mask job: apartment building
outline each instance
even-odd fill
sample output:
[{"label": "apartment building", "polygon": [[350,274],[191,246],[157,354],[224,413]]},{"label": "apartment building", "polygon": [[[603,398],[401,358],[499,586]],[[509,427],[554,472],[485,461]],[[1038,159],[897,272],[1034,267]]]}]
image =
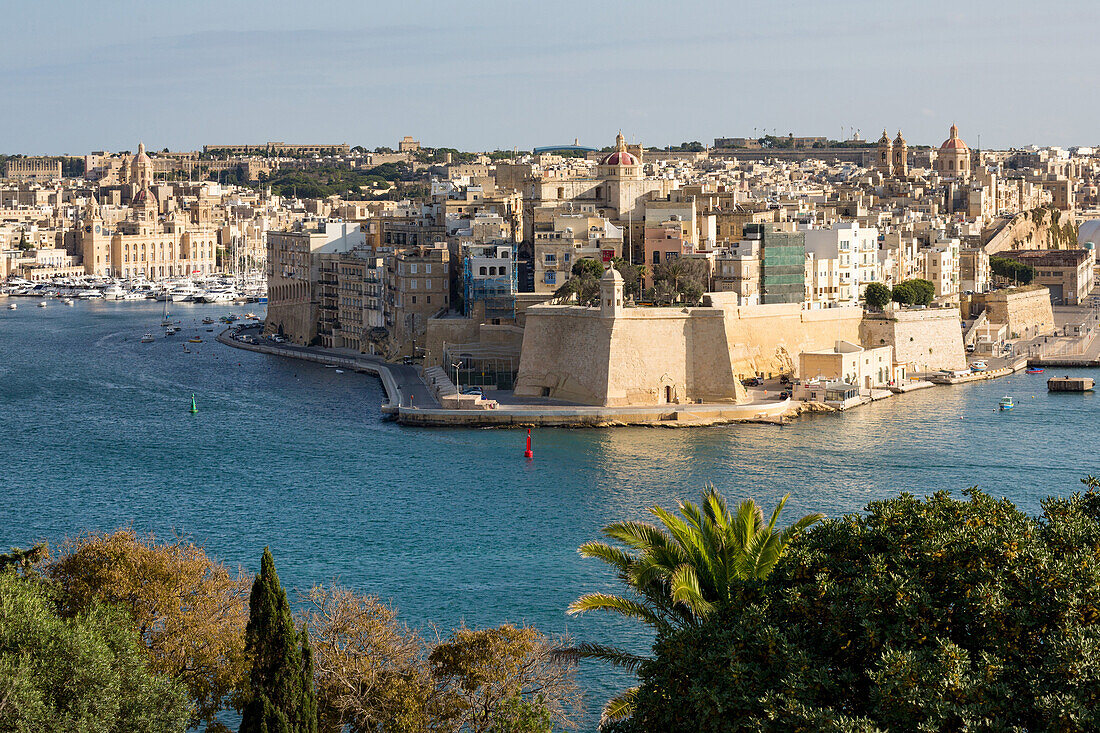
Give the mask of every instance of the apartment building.
[{"label": "apartment building", "polygon": [[402,353],[413,356],[423,345],[423,337],[428,319],[450,307],[450,253],[444,242],[431,245],[423,245],[395,251],[393,255],[387,258],[385,300],[384,304],[385,326],[390,334],[391,344]]},{"label": "apartment building", "polygon": [[828,229],[804,229],[807,272],[807,302],[814,308],[854,305],[858,303],[867,284],[880,280],[878,264],[878,229],[873,227],[863,227],[857,222],[837,222]]}]

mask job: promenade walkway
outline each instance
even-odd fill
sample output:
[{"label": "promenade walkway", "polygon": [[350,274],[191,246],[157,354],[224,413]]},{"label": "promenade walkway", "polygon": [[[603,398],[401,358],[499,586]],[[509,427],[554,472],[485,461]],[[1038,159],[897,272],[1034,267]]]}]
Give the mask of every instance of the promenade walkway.
[{"label": "promenade walkway", "polygon": [[[380,378],[388,400],[383,406],[383,412],[395,415],[401,406],[421,406],[427,408],[439,408],[439,403],[420,377],[416,366],[388,363],[378,356],[362,354],[350,349],[330,349],[276,343],[260,338],[260,326],[248,326],[238,329],[226,329],[216,338],[219,342],[232,347],[278,356],[346,367],[353,370],[373,374]],[[257,342],[251,343],[238,337],[250,337]]]}]

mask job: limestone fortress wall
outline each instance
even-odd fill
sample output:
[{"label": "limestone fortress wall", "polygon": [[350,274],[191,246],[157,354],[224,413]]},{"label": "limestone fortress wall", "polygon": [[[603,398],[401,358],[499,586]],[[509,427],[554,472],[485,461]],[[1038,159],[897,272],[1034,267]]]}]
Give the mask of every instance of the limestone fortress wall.
[{"label": "limestone fortress wall", "polygon": [[829,348],[838,340],[858,341],[862,308],[843,308],[815,311],[802,310],[797,303],[742,307],[723,304],[716,295],[709,308],[625,308],[611,314],[596,308],[552,305],[532,306],[528,311],[515,392],[519,396],[543,396],[585,404],[615,406],[695,402],[737,402],[745,399],[740,379],[757,374],[796,373],[799,352]]}]

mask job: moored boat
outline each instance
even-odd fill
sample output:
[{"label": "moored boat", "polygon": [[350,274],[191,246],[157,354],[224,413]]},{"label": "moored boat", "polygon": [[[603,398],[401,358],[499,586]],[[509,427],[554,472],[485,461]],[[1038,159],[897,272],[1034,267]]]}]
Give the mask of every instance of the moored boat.
[{"label": "moored boat", "polygon": [[1004,411],[1012,410],[1015,406],[1013,399],[1008,396],[1004,396],[1000,401],[999,406],[999,410]]},{"label": "moored boat", "polygon": [[1028,374],[1040,374],[1044,372],[1044,368],[1033,367],[1029,367],[1024,371]]}]

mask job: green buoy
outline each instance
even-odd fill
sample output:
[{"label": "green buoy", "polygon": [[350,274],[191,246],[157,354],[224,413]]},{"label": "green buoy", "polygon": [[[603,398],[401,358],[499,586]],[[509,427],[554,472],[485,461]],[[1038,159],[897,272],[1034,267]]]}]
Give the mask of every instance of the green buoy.
[{"label": "green buoy", "polygon": [[198,411],[194,393],[191,396],[191,400],[190,413],[195,415]]}]

